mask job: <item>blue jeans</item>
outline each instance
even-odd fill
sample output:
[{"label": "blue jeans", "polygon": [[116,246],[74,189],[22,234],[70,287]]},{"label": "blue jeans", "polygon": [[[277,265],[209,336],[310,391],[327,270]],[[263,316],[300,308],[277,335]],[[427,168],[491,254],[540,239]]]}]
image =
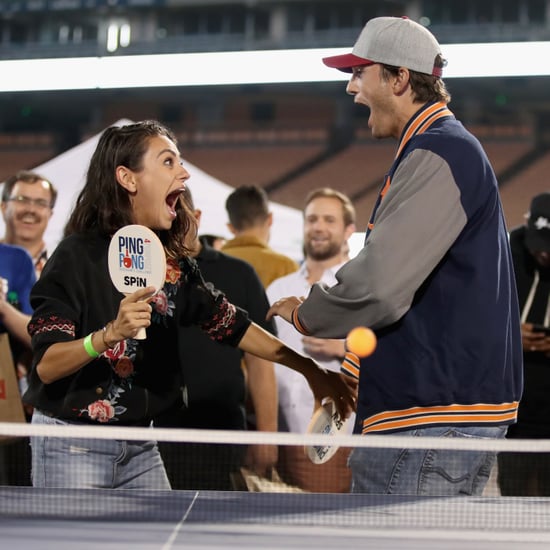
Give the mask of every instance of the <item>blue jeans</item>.
[{"label": "blue jeans", "polygon": [[[352,471],[352,480],[351,491],[356,493],[418,495],[441,496],[470,495],[481,495],[490,475],[497,453],[486,451],[433,450],[424,449],[366,448],[357,447],[352,451],[348,463]],[[391,434],[396,437],[403,436],[434,437],[453,437],[465,439],[499,439],[505,436],[508,427],[457,427],[444,426],[416,429]],[[377,437],[368,435],[364,437]]]},{"label": "blue jeans", "polygon": [[[170,490],[170,484],[155,441],[131,441],[31,436],[32,458],[32,482],[34,487],[102,488],[145,489]],[[75,424],[47,416],[35,409],[32,418],[32,424],[64,425]]]}]

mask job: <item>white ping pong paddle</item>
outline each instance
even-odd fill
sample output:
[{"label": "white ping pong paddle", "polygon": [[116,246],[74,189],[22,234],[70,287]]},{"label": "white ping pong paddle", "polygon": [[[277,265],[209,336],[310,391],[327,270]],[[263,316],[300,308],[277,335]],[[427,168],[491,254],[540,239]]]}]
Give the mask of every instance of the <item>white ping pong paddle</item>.
[{"label": "white ping pong paddle", "polygon": [[[307,429],[307,433],[313,434],[330,435],[335,435],[346,432],[347,428],[348,419],[342,419],[336,408],[333,400],[327,399],[320,405],[318,401],[316,402],[317,408],[313,414]],[[313,464],[323,464],[332,458],[339,448],[339,445],[309,445],[304,447],[304,451]]]},{"label": "white ping pong paddle", "polygon": [[[166,258],[163,245],[157,235],[150,229],[141,225],[134,224],[122,227],[111,238],[108,253],[108,262],[110,277],[117,290],[127,295],[145,287],[154,286],[157,292],[163,287],[166,275]],[[136,339],[146,339],[146,334],[145,328],[139,330]]]}]

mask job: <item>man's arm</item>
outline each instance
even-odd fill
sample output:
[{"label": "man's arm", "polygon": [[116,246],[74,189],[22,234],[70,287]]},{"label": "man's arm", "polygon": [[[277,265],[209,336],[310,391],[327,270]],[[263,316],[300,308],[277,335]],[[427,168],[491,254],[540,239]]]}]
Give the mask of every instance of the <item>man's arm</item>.
[{"label": "man's arm", "polygon": [[[273,363],[249,353],[245,352],[244,356],[247,370],[247,386],[255,415],[257,431],[277,432],[278,428],[278,412],[277,385]],[[260,475],[270,477],[271,469],[276,465],[278,453],[276,445],[254,445],[249,448],[246,465]]]},{"label": "man's arm", "polygon": [[[444,159],[429,151],[415,150],[404,159],[392,179],[391,185],[376,214],[373,228],[363,249],[336,273],[338,283],[330,287],[314,284],[307,298],[298,308],[297,319],[305,329],[305,333],[324,338],[344,338],[353,327],[364,325],[376,330],[389,325],[400,319],[409,309],[417,291],[447,252],[467,223],[467,217],[460,199],[460,193],[449,166]],[[271,309],[270,316],[280,311],[286,320],[291,305],[280,299],[278,306]]]},{"label": "man's arm", "polygon": [[30,348],[31,344],[31,338],[27,330],[27,326],[31,316],[21,312],[16,308],[5,300],[1,295],[0,297],[0,321],[6,329],[8,333]]}]

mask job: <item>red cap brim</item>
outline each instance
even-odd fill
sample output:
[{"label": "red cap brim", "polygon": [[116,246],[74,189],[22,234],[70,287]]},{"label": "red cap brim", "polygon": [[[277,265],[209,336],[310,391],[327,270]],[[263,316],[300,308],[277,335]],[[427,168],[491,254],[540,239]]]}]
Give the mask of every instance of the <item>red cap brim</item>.
[{"label": "red cap brim", "polygon": [[370,65],[374,63],[373,61],[359,57],[351,53],[349,54],[340,55],[323,58],[322,60],[325,65],[331,68],[335,68],[339,70],[347,73],[351,73],[353,67],[357,66],[361,66]]}]

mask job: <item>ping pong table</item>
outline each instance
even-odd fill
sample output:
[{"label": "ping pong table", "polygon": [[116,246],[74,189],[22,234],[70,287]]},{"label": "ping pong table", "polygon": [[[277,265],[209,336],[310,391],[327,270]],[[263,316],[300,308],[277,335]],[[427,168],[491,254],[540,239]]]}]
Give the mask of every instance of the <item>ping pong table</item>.
[{"label": "ping pong table", "polygon": [[43,549],[150,549],[169,550],[183,548],[211,549],[246,548],[334,548],[338,550],[355,548],[406,549],[508,550],[520,548],[547,549],[550,542],[550,498],[476,497],[413,497],[389,495],[224,492],[208,491],[148,491],[77,489],[45,489],[0,486],[0,548]]}]

